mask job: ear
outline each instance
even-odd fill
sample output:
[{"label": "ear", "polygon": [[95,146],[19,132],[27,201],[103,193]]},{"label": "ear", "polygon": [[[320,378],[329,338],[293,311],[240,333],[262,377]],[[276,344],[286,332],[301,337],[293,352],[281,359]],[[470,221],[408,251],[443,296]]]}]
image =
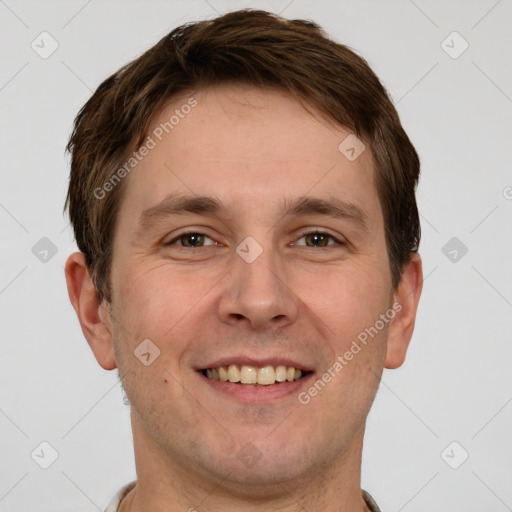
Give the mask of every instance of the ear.
[{"label": "ear", "polygon": [[417,309],[422,289],[423,281],[422,265],[421,258],[418,253],[413,253],[409,262],[405,265],[400,283],[394,295],[394,304],[400,306],[394,308],[397,312],[393,320],[390,325],[388,336],[386,357],[384,366],[389,369],[394,369],[400,367],[404,362],[408,346],[411,339],[414,327]]},{"label": "ear", "polygon": [[69,298],[78,318],[84,335],[101,367],[107,370],[111,370],[117,367],[112,339],[111,320],[107,302],[101,302],[89,273],[84,254],[77,251],[68,257],[65,268],[65,273]]}]

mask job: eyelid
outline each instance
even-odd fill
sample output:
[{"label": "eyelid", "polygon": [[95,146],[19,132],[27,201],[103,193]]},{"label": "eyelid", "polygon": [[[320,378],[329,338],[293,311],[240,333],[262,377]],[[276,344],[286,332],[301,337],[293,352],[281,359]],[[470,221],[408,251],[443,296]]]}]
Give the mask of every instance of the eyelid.
[{"label": "eyelid", "polygon": [[[340,237],[331,233],[330,231],[323,228],[310,228],[301,232],[297,238],[298,241],[308,235],[312,235],[317,234],[325,235],[332,239],[337,244],[343,245],[347,244],[343,237]],[[328,246],[336,245],[334,244],[328,244]],[[291,245],[297,245],[296,243]]]},{"label": "eyelid", "polygon": [[[186,229],[186,230],[174,235],[173,234],[173,238],[163,244],[167,246],[172,245],[176,245],[179,247],[188,248],[184,246],[176,243],[179,239],[187,235],[192,234],[197,234],[209,239],[214,243],[210,244],[207,244],[207,246],[214,245],[221,245],[221,244],[208,235],[203,231],[199,229]],[[198,247],[194,249],[202,248]]]},{"label": "eyelid", "polygon": [[[341,237],[334,235],[324,228],[308,228],[300,232],[298,237],[295,238],[296,241],[305,237],[305,236],[317,234],[325,235],[334,241],[334,244],[329,244],[323,247],[337,245],[335,244],[343,245],[347,242]],[[197,234],[209,239],[214,243],[205,246],[222,245],[221,243],[215,240],[200,229],[191,229],[189,228],[174,235],[172,239],[167,242],[164,242],[164,245],[176,245],[179,247],[188,248],[184,246],[176,243],[180,238],[189,234]],[[298,245],[295,241],[292,245]],[[198,247],[197,249],[202,247]]]}]

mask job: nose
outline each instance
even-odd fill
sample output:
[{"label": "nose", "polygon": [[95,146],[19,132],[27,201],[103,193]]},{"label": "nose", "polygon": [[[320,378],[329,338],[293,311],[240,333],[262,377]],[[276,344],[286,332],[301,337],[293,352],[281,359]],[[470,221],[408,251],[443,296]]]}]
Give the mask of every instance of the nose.
[{"label": "nose", "polygon": [[224,281],[225,287],[220,298],[218,309],[221,320],[231,325],[243,326],[257,330],[273,329],[291,324],[298,318],[299,301],[297,296],[287,283],[283,265],[270,249],[265,249],[256,259],[250,263],[246,261],[237,253],[233,255],[233,266]]}]

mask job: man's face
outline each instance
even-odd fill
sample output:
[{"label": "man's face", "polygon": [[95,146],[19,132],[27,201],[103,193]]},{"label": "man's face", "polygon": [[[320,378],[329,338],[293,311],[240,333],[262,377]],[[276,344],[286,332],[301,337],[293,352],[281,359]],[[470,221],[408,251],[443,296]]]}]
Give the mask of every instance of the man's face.
[{"label": "man's face", "polygon": [[[112,264],[112,334],[118,368],[133,409],[134,433],[139,442],[168,465],[176,464],[194,474],[208,474],[233,481],[254,483],[293,478],[337,463],[344,454],[360,445],[366,419],[386,357],[387,324],[354,355],[306,405],[298,400],[350,348],[354,339],[393,306],[393,296],[382,214],[374,182],[370,150],[351,162],[337,147],[350,133],[308,112],[287,94],[239,87],[222,87],[193,94],[198,104],[165,135],[149,153],[128,176],[117,223]],[[233,364],[239,367],[298,367],[305,375],[301,380],[257,386],[210,379],[205,370]],[[150,340],[161,352],[148,366],[133,354],[143,340]],[[149,133],[187,102],[187,98],[173,102],[156,120]],[[193,211],[180,210],[187,198],[192,200]]]}]

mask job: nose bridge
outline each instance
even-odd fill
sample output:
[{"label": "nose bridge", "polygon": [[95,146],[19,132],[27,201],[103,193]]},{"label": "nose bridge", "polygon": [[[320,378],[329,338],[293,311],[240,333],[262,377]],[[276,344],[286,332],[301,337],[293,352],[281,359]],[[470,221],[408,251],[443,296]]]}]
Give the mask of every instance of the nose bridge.
[{"label": "nose bridge", "polygon": [[273,325],[283,326],[295,320],[298,313],[298,303],[297,299],[286,283],[285,269],[279,256],[274,250],[268,236],[264,245],[259,243],[252,237],[247,237],[237,248],[233,258],[232,268],[228,278],[229,282],[226,292],[222,299],[221,314],[223,320],[229,322],[242,322],[250,324],[252,328],[263,328]]},{"label": "nose bridge", "polygon": [[281,290],[278,289],[282,286],[283,273],[279,271],[279,265],[276,261],[277,259],[271,247],[267,246],[253,261],[246,260],[242,257],[239,258],[243,261],[237,261],[238,271],[238,276],[243,284],[239,292],[246,292],[249,297],[260,301],[265,298],[270,303],[270,297],[277,298]]}]

